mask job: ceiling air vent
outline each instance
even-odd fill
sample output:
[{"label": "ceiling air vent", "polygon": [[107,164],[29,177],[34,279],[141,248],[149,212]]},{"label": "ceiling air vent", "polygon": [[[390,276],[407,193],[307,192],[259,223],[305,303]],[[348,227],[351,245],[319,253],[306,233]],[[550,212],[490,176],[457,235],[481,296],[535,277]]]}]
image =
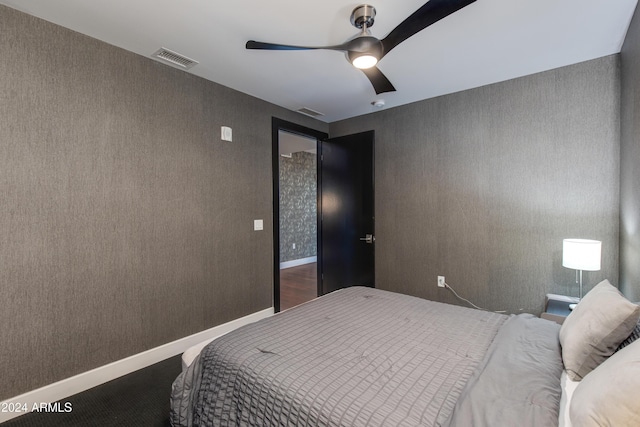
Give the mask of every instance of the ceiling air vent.
[{"label": "ceiling air vent", "polygon": [[161,48],[152,55],[154,57],[164,62],[180,68],[185,70],[189,69],[198,64],[198,61],[193,60],[187,57],[177,53],[165,48]]},{"label": "ceiling air vent", "polygon": [[297,111],[308,116],[313,117],[323,116],[324,114],[305,107],[298,109]]}]

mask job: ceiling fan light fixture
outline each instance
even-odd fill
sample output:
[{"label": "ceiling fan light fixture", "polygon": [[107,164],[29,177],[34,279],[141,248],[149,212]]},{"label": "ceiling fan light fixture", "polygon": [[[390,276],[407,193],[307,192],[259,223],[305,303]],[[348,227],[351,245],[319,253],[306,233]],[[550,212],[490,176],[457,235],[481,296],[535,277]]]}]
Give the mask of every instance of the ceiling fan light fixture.
[{"label": "ceiling fan light fixture", "polygon": [[352,59],[352,65],[359,69],[367,69],[372,67],[376,65],[379,59],[370,54],[363,54]]},{"label": "ceiling fan light fixture", "polygon": [[350,63],[355,67],[359,69],[366,69],[374,67],[383,55],[383,46],[379,39],[376,38],[369,35],[362,35],[350,41],[348,46],[347,57]]}]

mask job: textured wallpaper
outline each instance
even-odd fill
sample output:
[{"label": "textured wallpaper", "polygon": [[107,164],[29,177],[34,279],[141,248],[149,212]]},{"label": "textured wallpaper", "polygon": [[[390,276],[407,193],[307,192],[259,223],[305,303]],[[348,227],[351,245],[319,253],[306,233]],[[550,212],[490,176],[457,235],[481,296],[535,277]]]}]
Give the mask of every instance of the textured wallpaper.
[{"label": "textured wallpaper", "polygon": [[574,271],[562,267],[562,240],[568,236],[602,240],[602,271],[584,273],[585,291],[605,278],[618,283],[620,144],[620,100],[619,57],[615,55],[595,60],[411,104],[330,124],[330,137],[373,129],[376,133],[375,169],[376,173],[376,287],[441,301],[459,303],[448,290],[437,287],[437,276],[442,275],[459,294],[488,309],[540,313],[546,293],[578,295]]},{"label": "textured wallpaper", "polygon": [[[0,5],[0,118],[0,297],[0,401],[272,306],[273,299],[272,178],[271,141],[273,116],[326,132],[325,124]],[[233,127],[233,142],[220,141],[220,126]],[[264,231],[253,231],[253,219],[264,219]]]},{"label": "textured wallpaper", "polygon": [[640,162],[640,82],[638,78],[640,74],[640,7],[637,7],[631,23],[621,53],[621,79],[622,83],[621,98],[621,161],[620,216],[621,220],[620,229],[620,289],[633,301],[640,301],[640,170],[638,166]]},{"label": "textured wallpaper", "polygon": [[316,256],[317,248],[317,175],[316,154],[304,152],[292,153],[291,159],[280,156],[280,262],[283,262]]}]

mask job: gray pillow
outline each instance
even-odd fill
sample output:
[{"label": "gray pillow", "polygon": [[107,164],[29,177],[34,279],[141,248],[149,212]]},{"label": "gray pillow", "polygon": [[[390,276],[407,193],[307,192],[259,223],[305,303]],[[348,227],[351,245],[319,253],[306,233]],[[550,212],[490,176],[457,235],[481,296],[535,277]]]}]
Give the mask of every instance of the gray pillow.
[{"label": "gray pillow", "polygon": [[640,307],[630,302],[614,287],[606,279],[587,293],[564,322],[560,330],[560,342],[562,349],[562,359],[569,378],[575,381],[579,381],[614,353],[619,344],[629,336],[640,318]]},{"label": "gray pillow", "polygon": [[573,395],[569,410],[572,425],[581,427],[612,426],[635,426],[639,424],[640,410],[640,400],[637,395],[640,388],[640,341],[635,341],[612,356],[589,374],[579,383]]}]

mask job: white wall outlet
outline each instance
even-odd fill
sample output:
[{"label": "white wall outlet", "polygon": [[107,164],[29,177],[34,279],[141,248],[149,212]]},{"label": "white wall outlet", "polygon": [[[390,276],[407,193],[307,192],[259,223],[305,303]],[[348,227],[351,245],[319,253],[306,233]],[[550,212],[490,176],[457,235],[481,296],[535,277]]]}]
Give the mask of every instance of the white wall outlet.
[{"label": "white wall outlet", "polygon": [[445,286],[445,277],[443,276],[438,276],[437,279],[437,286],[440,287],[444,288]]},{"label": "white wall outlet", "polygon": [[254,221],[254,231],[258,231],[263,230],[264,226],[263,225],[263,220],[261,219],[257,219],[255,220]]},{"label": "white wall outlet", "polygon": [[292,249],[296,249],[296,245],[294,242],[292,245]]}]

